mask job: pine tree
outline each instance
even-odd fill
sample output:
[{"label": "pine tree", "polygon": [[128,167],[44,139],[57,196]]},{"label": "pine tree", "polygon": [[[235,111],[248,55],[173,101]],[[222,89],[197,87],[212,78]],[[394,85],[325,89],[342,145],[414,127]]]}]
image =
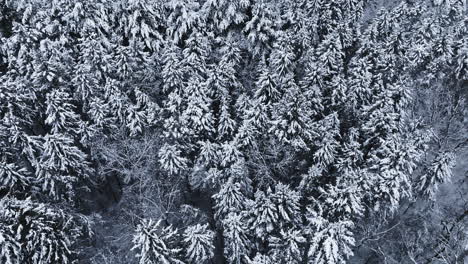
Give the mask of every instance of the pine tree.
[{"label": "pine tree", "polygon": [[328,35],[327,34],[324,40],[320,44],[317,49],[318,62],[323,66],[323,72],[325,76],[330,77],[336,74],[339,74],[343,68],[344,58],[344,54],[343,49],[339,35],[335,33],[332,33]]},{"label": "pine tree", "polygon": [[4,225],[3,222],[0,222],[0,244],[2,245],[0,248],[0,259],[2,263],[9,264],[18,264],[22,263],[23,256],[21,251],[21,247],[10,227]]},{"label": "pine tree", "polygon": [[292,78],[287,83],[282,86],[286,89],[286,92],[282,99],[276,104],[274,106],[274,110],[272,114],[272,130],[278,138],[278,139],[299,149],[307,149],[308,142],[312,140],[314,136],[311,132],[312,129],[310,125],[312,122],[312,117],[311,115],[314,111],[313,103],[308,100],[307,96],[294,81]]},{"label": "pine tree", "polygon": [[144,264],[153,264],[160,263],[169,264],[184,263],[178,259],[181,249],[174,246],[174,241],[176,241],[177,231],[172,228],[172,226],[168,226],[164,227],[161,220],[155,221],[151,220],[144,220],[137,226],[136,233],[133,240],[134,245],[133,250],[139,250],[137,256],[139,259],[139,263]]},{"label": "pine tree", "polygon": [[163,17],[164,17],[163,2],[159,1],[135,0],[126,0],[120,2],[119,11],[123,13],[119,15],[119,26],[118,30],[123,33],[125,37],[129,39],[131,45],[135,45],[131,43],[143,42],[148,49],[155,50],[159,50],[163,41],[164,36],[163,35],[159,28],[166,26]]},{"label": "pine tree", "polygon": [[165,93],[174,92],[180,96],[182,92],[181,89],[183,84],[184,76],[184,67],[182,67],[181,56],[181,49],[174,45],[168,45],[163,51],[163,55],[162,64],[163,64],[161,72],[163,80],[163,90]]},{"label": "pine tree", "polygon": [[300,210],[300,202],[301,196],[295,191],[290,189],[288,186],[281,183],[278,183],[275,187],[275,192],[271,194],[273,200],[276,205],[279,217],[281,219],[278,224],[280,227],[293,226],[297,225],[301,221],[299,220]]},{"label": "pine tree", "polygon": [[245,262],[245,257],[248,255],[250,247],[250,242],[247,236],[248,232],[245,221],[241,214],[231,213],[222,221],[224,229],[223,234],[225,241],[224,255],[230,263],[236,264],[240,264]]},{"label": "pine tree", "polygon": [[219,192],[212,197],[216,200],[215,211],[215,217],[219,219],[223,219],[230,213],[241,213],[246,207],[247,200],[242,192],[240,183],[235,182],[233,178],[229,178],[221,187]]},{"label": "pine tree", "polygon": [[[1,215],[0,213],[0,225],[5,232],[1,235],[7,244],[2,244],[2,248],[0,258],[5,259],[10,259],[11,263],[23,263],[23,260],[33,264],[52,263],[73,263],[77,252],[73,252],[73,244],[81,237],[87,235],[86,229],[87,225],[82,219],[76,218],[59,209],[53,208],[45,204],[33,202],[29,199],[25,200],[19,200],[11,198],[4,198],[0,200]],[[9,240],[8,236],[15,239],[13,241]]]},{"label": "pine tree", "polygon": [[162,168],[172,174],[177,173],[178,173],[186,168],[188,160],[182,156],[181,155],[181,151],[175,146],[166,144],[160,149],[159,153],[160,161]]},{"label": "pine tree", "polygon": [[268,48],[273,39],[275,39],[277,33],[276,28],[276,23],[279,15],[277,11],[273,9],[273,4],[270,2],[261,2],[253,5],[252,8],[252,17],[247,21],[243,30],[246,34],[248,39],[253,47],[252,48],[254,54],[261,54],[262,49]]},{"label": "pine tree", "polygon": [[272,264],[273,262],[269,256],[257,253],[253,259],[248,261],[248,264]]},{"label": "pine tree", "polygon": [[255,98],[259,100],[259,102],[268,105],[272,103],[277,102],[281,95],[281,92],[275,82],[275,74],[270,71],[265,65],[262,65],[260,70],[258,79],[256,83]]},{"label": "pine tree", "polygon": [[227,138],[231,137],[234,133],[237,127],[237,123],[232,114],[231,113],[230,98],[229,97],[225,97],[221,102],[221,112],[219,118],[219,124],[217,129],[217,133],[219,138]]},{"label": "pine tree", "polygon": [[351,248],[355,242],[353,235],[350,229],[353,227],[353,223],[349,221],[344,221],[333,223],[334,222],[329,222],[325,219],[319,216],[314,216],[309,220],[316,231],[310,234],[312,238],[310,242],[311,244],[308,254],[309,258],[313,260],[314,262],[319,264],[332,263],[344,263],[347,258],[353,255]]},{"label": "pine tree", "polygon": [[372,82],[372,76],[369,58],[365,57],[361,58],[358,58],[352,61],[350,67],[348,80],[349,86],[349,93],[350,103],[351,109],[358,110],[357,107],[368,104],[371,97],[371,91],[370,87]]},{"label": "pine tree", "polygon": [[0,192],[5,192],[12,194],[20,194],[28,191],[31,186],[32,186],[31,182],[32,180],[31,176],[26,168],[17,167],[19,166],[14,163],[7,163],[5,159],[4,161],[0,162]]},{"label": "pine tree", "polygon": [[282,230],[279,237],[273,237],[270,242],[272,250],[270,250],[272,257],[276,263],[302,263],[303,254],[302,249],[302,244],[306,242],[306,240],[303,236],[299,230],[288,230],[284,231]]},{"label": "pine tree", "polygon": [[327,116],[321,121],[322,127],[321,129],[323,129],[321,134],[322,136],[317,143],[318,148],[314,154],[314,159],[321,168],[323,169],[334,162],[336,155],[337,149],[339,145],[337,141],[337,137],[339,136],[339,120],[337,115],[338,114],[334,113]]},{"label": "pine tree", "polygon": [[167,22],[168,27],[166,33],[170,38],[172,40],[177,43],[184,39],[189,31],[195,27],[203,24],[201,17],[198,13],[200,6],[198,2],[193,0],[173,0],[166,3],[166,7],[169,11],[169,14],[167,18]]},{"label": "pine tree", "polygon": [[331,218],[348,219],[355,217],[359,217],[363,215],[364,208],[363,201],[363,196],[360,190],[357,186],[356,180],[351,178],[340,178],[338,186],[327,186],[324,188],[319,188],[319,191],[324,198],[323,206],[327,206],[327,210],[331,217]]},{"label": "pine tree", "polygon": [[46,115],[45,124],[51,126],[51,132],[55,134],[56,133],[76,134],[77,130],[79,118],[75,112],[75,108],[71,101],[69,94],[66,91],[54,90],[47,94],[47,98],[46,102],[47,108],[45,113]]},{"label": "pine tree", "polygon": [[452,174],[452,170],[455,164],[454,157],[453,153],[447,152],[443,153],[440,153],[433,161],[427,169],[427,172],[421,176],[419,186],[419,190],[425,195],[430,197],[434,197],[439,185],[451,180]]},{"label": "pine tree", "polygon": [[182,124],[191,129],[191,134],[208,136],[214,133],[214,125],[213,114],[210,108],[212,101],[205,89],[204,84],[199,82],[196,78],[191,78],[187,84],[187,91],[188,95],[187,102],[187,107],[181,116]]},{"label": "pine tree", "polygon": [[203,14],[205,18],[204,20],[211,24],[212,23],[214,28],[220,31],[225,31],[231,27],[238,25],[246,21],[248,17],[246,13],[250,5],[250,1],[246,0],[237,0],[233,1],[219,0],[209,0],[203,3],[202,10]]},{"label": "pine tree", "polygon": [[253,206],[250,211],[251,219],[249,224],[252,230],[258,238],[262,241],[267,241],[269,237],[275,229],[276,224],[279,223],[279,217],[278,213],[277,208],[273,200],[272,191],[269,187],[266,192],[258,190],[255,194],[255,199],[251,206]]},{"label": "pine tree", "polygon": [[204,225],[196,224],[198,225],[187,227],[183,234],[184,238],[184,242],[187,244],[186,255],[187,259],[192,263],[207,263],[213,256],[214,244],[213,246],[214,232],[208,230],[208,224]]},{"label": "pine tree", "polygon": [[63,197],[68,198],[73,198],[75,194],[75,188],[77,184],[81,184],[89,177],[90,169],[86,154],[74,145],[71,138],[62,134],[48,134],[43,137],[42,145],[40,147],[41,158],[34,164],[36,167],[36,176],[42,192],[54,199],[59,199]]}]

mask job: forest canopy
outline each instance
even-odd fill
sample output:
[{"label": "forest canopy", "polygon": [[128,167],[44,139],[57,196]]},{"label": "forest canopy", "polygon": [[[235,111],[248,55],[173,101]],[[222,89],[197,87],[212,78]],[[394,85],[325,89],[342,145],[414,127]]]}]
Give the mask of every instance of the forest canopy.
[{"label": "forest canopy", "polygon": [[95,0],[0,0],[0,262],[5,264],[96,263],[131,264],[226,263],[241,264],[306,263],[323,264],[356,263],[465,263],[468,259],[468,103],[468,8],[465,0]]}]

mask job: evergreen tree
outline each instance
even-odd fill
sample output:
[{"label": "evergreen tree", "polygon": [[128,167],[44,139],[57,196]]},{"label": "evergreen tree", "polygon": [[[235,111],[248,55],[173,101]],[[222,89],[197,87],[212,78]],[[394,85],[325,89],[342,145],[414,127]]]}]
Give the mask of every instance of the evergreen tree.
[{"label": "evergreen tree", "polygon": [[0,162],[0,192],[4,192],[14,194],[20,194],[28,191],[32,184],[31,183],[32,180],[27,169],[19,167],[14,163],[7,163],[5,159],[4,161]]},{"label": "evergreen tree", "polygon": [[279,237],[273,237],[270,242],[273,249],[271,250],[272,256],[276,263],[302,263],[303,252],[302,251],[302,244],[306,242],[305,238],[301,235],[300,231],[296,230],[289,230],[285,231],[281,231]]},{"label": "evergreen tree", "polygon": [[39,149],[41,156],[40,160],[35,161],[36,172],[36,176],[41,189],[42,193],[48,195],[53,199],[68,198],[73,198],[75,192],[74,187],[81,182],[89,177],[90,170],[86,155],[79,149],[73,145],[73,140],[68,136],[61,134],[48,134],[43,137],[42,144]]},{"label": "evergreen tree", "polygon": [[198,14],[200,5],[197,1],[191,0],[173,0],[166,3],[165,5],[169,12],[167,19],[167,23],[168,27],[166,31],[171,40],[177,43],[186,37],[186,34],[193,28],[199,25],[205,23]]},{"label": "evergreen tree", "polygon": [[[130,242],[138,252],[139,263],[202,263],[224,261],[231,263],[345,263],[354,252],[358,254],[351,262],[384,262],[383,257],[400,262],[459,262],[465,251],[454,242],[467,238],[462,229],[465,218],[462,156],[466,153],[466,84],[468,72],[467,49],[466,4],[463,0],[407,1],[317,0],[313,1],[187,0],[119,0],[115,1],[26,0],[20,1],[0,1],[0,226],[0,263],[25,263],[128,262]],[[91,214],[96,220],[97,237],[106,241],[96,252],[86,239],[86,218],[76,212]],[[134,240],[111,238],[115,230],[125,238],[134,228],[133,219],[141,219]],[[438,188],[449,185],[453,179],[447,196],[436,195]],[[112,210],[103,210],[111,200],[117,203]],[[424,225],[412,221],[425,216]],[[106,253],[107,247],[117,254],[111,257]],[[434,242],[426,237],[444,238]],[[172,225],[184,231],[180,235]]]},{"label": "evergreen tree", "polygon": [[186,250],[186,255],[188,260],[193,263],[207,263],[213,256],[213,248],[214,250],[213,241],[214,233],[208,229],[208,225],[204,225],[196,224],[198,225],[188,227],[184,232],[184,241],[188,246]]},{"label": "evergreen tree", "polygon": [[64,211],[50,207],[45,204],[32,202],[30,199],[24,200],[19,200],[12,198],[1,198],[0,205],[1,210],[0,221],[2,229],[2,248],[0,257],[4,260],[11,263],[22,263],[24,262],[36,264],[49,263],[73,263],[77,253],[73,251],[72,245],[81,237],[88,235],[86,229],[88,223],[82,223],[83,219],[72,217]]},{"label": "evergreen tree", "polygon": [[352,249],[351,249],[355,242],[351,231],[349,230],[353,227],[353,223],[349,221],[344,221],[333,223],[331,223],[319,216],[315,216],[310,220],[313,227],[316,228],[316,232],[312,233],[311,245],[308,254],[309,258],[313,260],[316,263],[344,263],[347,258],[353,255]]},{"label": "evergreen tree", "polygon": [[250,244],[249,240],[247,236],[248,232],[245,222],[241,214],[231,213],[222,221],[224,229],[223,233],[225,242],[224,254],[229,263],[238,264],[244,263],[245,259],[249,252]]},{"label": "evergreen tree", "polygon": [[233,1],[219,0],[209,0],[203,3],[202,9],[204,13],[205,19],[208,23],[212,24],[214,28],[222,32],[233,26],[239,25],[247,20],[248,16],[246,13],[251,4],[249,0],[237,0]]},{"label": "evergreen tree", "polygon": [[17,240],[15,236],[11,231],[9,227],[1,223],[0,226],[0,242],[2,246],[0,249],[0,259],[3,263],[8,264],[17,264],[21,263],[22,259],[21,246]]},{"label": "evergreen tree", "polygon": [[271,259],[268,255],[258,254],[256,254],[254,258],[247,263],[252,264],[269,264],[273,263]]},{"label": "evergreen tree", "polygon": [[438,157],[437,156],[429,167],[427,172],[421,176],[419,187],[420,191],[425,195],[432,197],[434,196],[437,190],[439,185],[451,180],[452,174],[452,170],[455,163],[454,159],[454,155],[451,153],[440,153]]},{"label": "evergreen tree", "polygon": [[277,209],[273,200],[272,194],[272,190],[269,188],[266,193],[259,190],[255,194],[255,199],[253,203],[250,211],[251,215],[251,219],[249,224],[252,230],[261,242],[266,242],[270,236],[275,230],[276,223],[279,223],[279,217]]},{"label": "evergreen tree", "polygon": [[168,171],[171,174],[180,172],[180,171],[185,169],[187,165],[187,160],[183,157],[181,155],[180,149],[179,151],[176,146],[166,144],[161,148],[159,152],[160,162],[162,166],[163,169]]},{"label": "evergreen tree", "polygon": [[240,213],[246,209],[247,201],[246,197],[244,195],[241,190],[241,186],[239,182],[234,182],[233,178],[229,178],[227,182],[223,184],[219,192],[213,196],[216,202],[215,209],[216,211],[215,216],[219,219],[223,219],[230,213]]},{"label": "evergreen tree", "polygon": [[184,263],[178,259],[181,249],[177,248],[173,243],[176,241],[177,231],[170,226],[162,227],[162,221],[145,220],[140,224],[138,225],[135,236],[133,241],[135,245],[133,249],[136,250],[140,250],[137,256],[139,259],[139,263],[162,263],[166,264],[179,263]]}]

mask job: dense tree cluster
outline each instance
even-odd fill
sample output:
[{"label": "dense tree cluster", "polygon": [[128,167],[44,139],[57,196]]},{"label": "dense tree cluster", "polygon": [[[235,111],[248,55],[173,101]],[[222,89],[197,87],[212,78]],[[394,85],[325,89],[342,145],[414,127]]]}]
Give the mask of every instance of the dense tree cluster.
[{"label": "dense tree cluster", "polygon": [[468,89],[468,23],[466,2],[462,0],[423,1],[329,0],[167,0],[0,0],[0,263],[220,263],[251,264],[284,263],[345,263],[351,258],[356,263],[462,263],[466,252],[467,188],[466,178],[451,191],[458,203],[443,205],[439,190],[463,173],[468,143],[467,105]]}]

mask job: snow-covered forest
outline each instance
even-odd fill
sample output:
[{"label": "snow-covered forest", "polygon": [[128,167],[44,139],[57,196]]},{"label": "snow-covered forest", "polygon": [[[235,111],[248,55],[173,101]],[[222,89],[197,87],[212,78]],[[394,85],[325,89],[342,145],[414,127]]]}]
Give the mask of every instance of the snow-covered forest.
[{"label": "snow-covered forest", "polygon": [[313,264],[374,263],[397,264],[468,264],[468,10],[466,0],[0,0],[0,264],[276,264]]}]

